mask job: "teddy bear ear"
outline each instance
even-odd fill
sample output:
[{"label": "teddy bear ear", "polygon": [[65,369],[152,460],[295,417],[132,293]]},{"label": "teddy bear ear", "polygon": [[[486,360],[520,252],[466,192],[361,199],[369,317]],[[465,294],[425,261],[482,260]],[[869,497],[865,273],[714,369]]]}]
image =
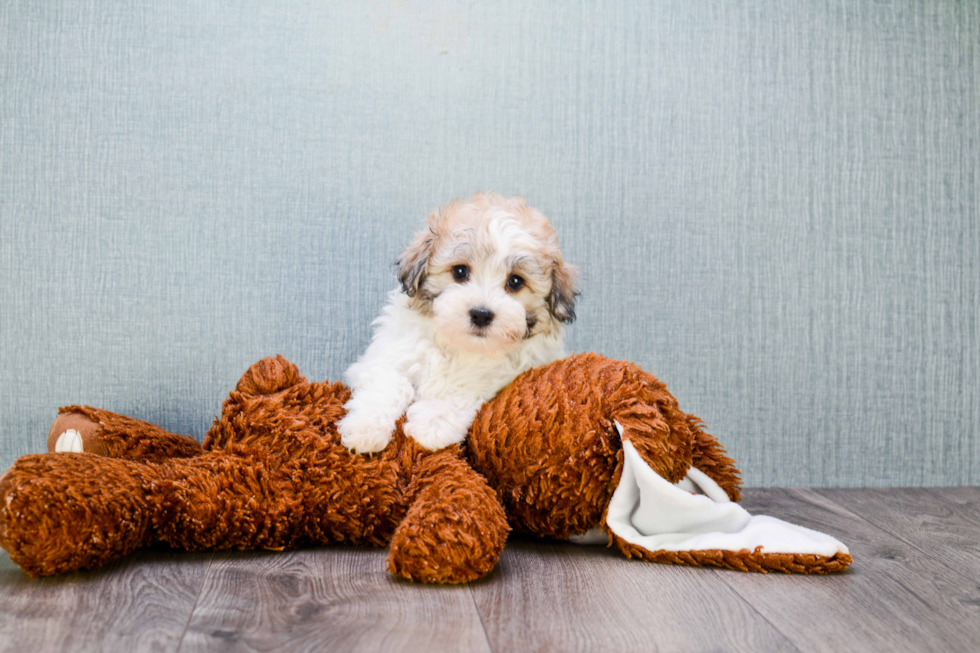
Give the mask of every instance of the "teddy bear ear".
[{"label": "teddy bear ear", "polygon": [[578,274],[576,268],[570,264],[558,261],[552,269],[552,286],[548,301],[549,309],[554,318],[563,323],[571,323],[576,319],[575,308],[576,299],[580,294],[577,285]]},{"label": "teddy bear ear", "polygon": [[436,234],[431,228],[418,233],[411,243],[406,247],[396,261],[397,273],[403,291],[410,297],[415,297],[425,280],[429,259],[433,251],[436,239]]}]

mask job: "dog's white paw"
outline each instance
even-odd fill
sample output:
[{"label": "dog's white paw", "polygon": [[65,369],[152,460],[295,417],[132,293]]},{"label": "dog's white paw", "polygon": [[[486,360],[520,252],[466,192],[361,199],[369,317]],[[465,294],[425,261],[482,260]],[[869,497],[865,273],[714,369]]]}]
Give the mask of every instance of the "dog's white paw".
[{"label": "dog's white paw", "polygon": [[76,429],[66,429],[58,438],[55,445],[55,452],[71,452],[78,453],[83,452],[83,444],[81,435]]},{"label": "dog's white paw", "polygon": [[358,411],[351,411],[337,423],[337,428],[340,435],[342,444],[351,451],[361,454],[378,452],[384,449],[390,441],[395,425],[383,418]]},{"label": "dog's white paw", "polygon": [[406,414],[407,419],[403,426],[404,432],[425,448],[433,451],[465,441],[468,429],[468,424],[464,424],[455,414],[434,410],[424,402],[419,402],[410,406]]}]

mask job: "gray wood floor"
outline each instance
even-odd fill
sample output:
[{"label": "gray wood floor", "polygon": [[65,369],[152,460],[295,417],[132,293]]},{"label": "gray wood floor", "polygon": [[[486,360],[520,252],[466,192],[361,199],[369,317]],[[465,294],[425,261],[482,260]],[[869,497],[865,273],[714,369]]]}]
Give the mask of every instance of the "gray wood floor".
[{"label": "gray wood floor", "polygon": [[743,503],[750,511],[768,514],[836,535],[849,545],[856,562],[847,574],[829,577],[766,575],[657,565],[624,559],[607,549],[512,539],[493,575],[471,586],[435,587],[396,582],[384,571],[385,551],[337,547],[281,553],[192,554],[162,550],[143,551],[98,571],[42,580],[29,580],[0,552],[0,651],[74,650],[169,651],[227,650],[540,651],[598,650],[617,651],[980,651],[980,488],[866,490],[749,490]]}]

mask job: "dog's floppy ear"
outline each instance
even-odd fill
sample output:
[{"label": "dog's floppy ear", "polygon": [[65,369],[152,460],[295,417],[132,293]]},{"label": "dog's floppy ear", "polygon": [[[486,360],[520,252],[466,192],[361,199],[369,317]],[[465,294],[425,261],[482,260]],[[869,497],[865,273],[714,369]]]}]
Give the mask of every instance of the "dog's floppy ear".
[{"label": "dog's floppy ear", "polygon": [[575,302],[579,292],[576,285],[578,275],[575,267],[567,263],[559,262],[552,268],[552,286],[548,301],[549,311],[559,322],[570,323],[575,320]]},{"label": "dog's floppy ear", "polygon": [[403,291],[410,297],[414,298],[425,279],[429,258],[432,254],[437,235],[430,227],[419,233],[405,249],[396,261],[397,273]]}]

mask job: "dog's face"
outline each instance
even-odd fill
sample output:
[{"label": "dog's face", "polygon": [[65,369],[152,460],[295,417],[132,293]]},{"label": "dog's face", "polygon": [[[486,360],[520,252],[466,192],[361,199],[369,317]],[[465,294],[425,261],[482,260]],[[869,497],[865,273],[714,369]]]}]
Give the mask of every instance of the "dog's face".
[{"label": "dog's face", "polygon": [[433,320],[441,337],[453,347],[491,357],[504,355],[535,335],[551,333],[575,319],[574,305],[577,294],[575,269],[562,261],[561,253],[553,227],[541,213],[528,207],[523,199],[479,194],[465,202],[450,203],[429,216],[427,229],[416,236],[397,261],[400,281],[413,309]]}]

